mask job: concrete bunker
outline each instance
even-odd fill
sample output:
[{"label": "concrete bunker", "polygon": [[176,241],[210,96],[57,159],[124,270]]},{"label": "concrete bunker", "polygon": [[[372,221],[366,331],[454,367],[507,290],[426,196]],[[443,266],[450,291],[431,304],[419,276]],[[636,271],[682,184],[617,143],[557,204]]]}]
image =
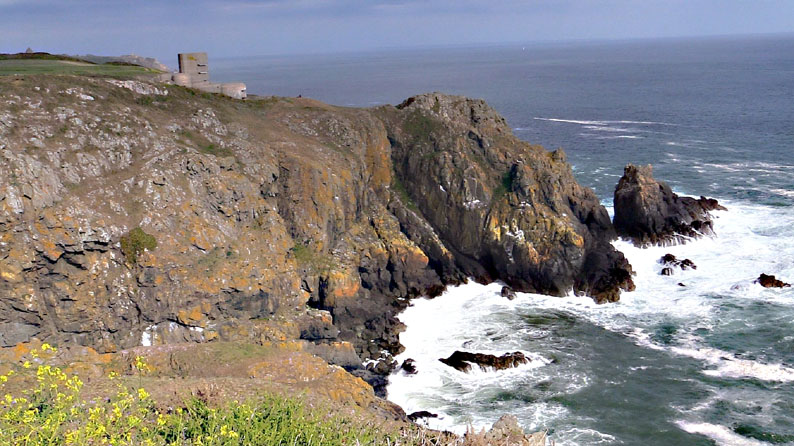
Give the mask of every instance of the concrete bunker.
[{"label": "concrete bunker", "polygon": [[244,83],[216,83],[210,82],[208,60],[207,52],[197,52],[193,53],[178,53],[179,72],[172,75],[172,81],[177,85],[196,89],[207,92],[222,94],[237,99],[244,99],[247,97],[246,86]]}]

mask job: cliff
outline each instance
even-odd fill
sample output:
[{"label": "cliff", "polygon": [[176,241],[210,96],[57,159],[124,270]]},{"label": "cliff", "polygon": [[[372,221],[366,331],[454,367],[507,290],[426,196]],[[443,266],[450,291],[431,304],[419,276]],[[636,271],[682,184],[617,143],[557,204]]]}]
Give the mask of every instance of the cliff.
[{"label": "cliff", "polygon": [[502,280],[518,290],[564,295],[571,290],[592,295],[598,302],[618,300],[620,290],[633,288],[629,263],[608,242],[616,236],[606,212],[591,190],[577,184],[562,151],[549,152],[516,139],[503,119],[482,101],[436,94],[413,97],[397,107],[358,109],[334,107],[308,99],[271,98],[244,102],[181,88],[134,81],[50,76],[0,77],[0,280],[0,346],[10,346],[35,338],[56,343],[80,344],[106,353],[140,345],[217,341],[266,343],[299,340],[306,350],[343,367],[379,387],[399,347],[397,314],[413,296],[439,293],[445,285],[466,280]]}]

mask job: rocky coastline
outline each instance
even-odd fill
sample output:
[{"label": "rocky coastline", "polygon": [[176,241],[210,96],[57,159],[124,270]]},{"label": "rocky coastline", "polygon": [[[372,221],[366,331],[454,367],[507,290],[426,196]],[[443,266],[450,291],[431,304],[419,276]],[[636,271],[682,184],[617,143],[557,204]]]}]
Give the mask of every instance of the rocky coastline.
[{"label": "rocky coastline", "polygon": [[[415,96],[396,106],[362,109],[335,107],[305,98],[264,98],[243,102],[182,88],[138,81],[60,76],[25,76],[0,79],[0,220],[0,347],[11,349],[34,341],[88,348],[99,354],[116,354],[131,349],[189,343],[248,343],[297,350],[339,367],[369,383],[383,397],[387,376],[397,365],[392,356],[400,352],[398,314],[414,297],[439,295],[446,287],[469,280],[505,282],[505,296],[525,291],[563,296],[572,290],[602,303],[618,301],[621,292],[634,289],[631,264],[610,243],[620,235],[641,244],[670,242],[712,231],[708,211],[722,208],[714,200],[681,198],[652,178],[650,168],[628,167],[616,191],[614,225],[593,191],[578,184],[562,150],[551,152],[515,138],[505,120],[483,101],[435,93]],[[501,366],[519,365],[524,358],[492,358]]]}]

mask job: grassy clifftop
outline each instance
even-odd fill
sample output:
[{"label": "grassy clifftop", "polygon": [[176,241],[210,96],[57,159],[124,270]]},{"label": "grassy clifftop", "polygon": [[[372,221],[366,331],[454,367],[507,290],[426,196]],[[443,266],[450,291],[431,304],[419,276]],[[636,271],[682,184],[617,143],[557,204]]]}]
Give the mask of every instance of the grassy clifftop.
[{"label": "grassy clifftop", "polygon": [[16,54],[0,54],[0,76],[15,75],[49,74],[122,77],[126,78],[156,74],[160,71],[128,64],[116,64],[110,63],[98,64],[72,57],[45,53],[18,53]]}]

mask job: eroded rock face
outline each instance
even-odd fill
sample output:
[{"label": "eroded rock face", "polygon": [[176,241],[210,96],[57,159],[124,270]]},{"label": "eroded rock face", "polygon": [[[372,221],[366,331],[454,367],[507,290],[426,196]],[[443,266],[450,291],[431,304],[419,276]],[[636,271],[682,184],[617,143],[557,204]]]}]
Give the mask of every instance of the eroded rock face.
[{"label": "eroded rock face", "polygon": [[523,353],[519,352],[507,353],[501,356],[497,356],[488,354],[456,351],[447,358],[438,359],[443,363],[462,372],[467,372],[471,371],[472,365],[476,365],[485,370],[491,369],[496,370],[501,370],[518,366],[529,362],[530,361]]},{"label": "eroded rock face", "polygon": [[615,236],[608,214],[591,190],[577,185],[563,151],[548,152],[514,138],[504,119],[482,101],[436,94],[411,97],[398,107],[381,109],[392,147],[391,154],[395,174],[391,187],[400,202],[395,213],[408,236],[427,253],[430,263],[444,280],[450,282],[468,276],[484,282],[500,279],[518,291],[563,295],[572,290],[591,295],[599,302],[618,300],[620,291],[633,289],[630,264],[609,243]]},{"label": "eroded rock face", "polygon": [[[422,95],[396,107],[363,110],[338,108],[307,99],[271,99],[243,102],[193,95],[187,90],[135,83],[134,88],[97,79],[51,76],[0,79],[0,324],[0,346],[11,346],[34,337],[54,343],[72,343],[111,352],[140,345],[239,340],[264,344],[302,339],[311,351],[380,386],[380,375],[396,366],[391,356],[401,351],[397,334],[404,328],[395,316],[415,295],[436,294],[471,275],[481,280],[501,279],[516,290],[564,295],[571,289],[592,294],[598,301],[616,301],[621,289],[632,289],[630,265],[609,243],[615,234],[606,212],[590,190],[577,185],[561,151],[551,153],[517,140],[501,117],[481,101],[442,95]],[[120,239],[137,228],[157,241],[131,259],[120,246]]]},{"label": "eroded rock face", "polygon": [[630,239],[639,246],[656,245],[669,245],[681,243],[688,239],[713,234],[713,224],[710,211],[726,209],[715,200],[704,197],[697,199],[689,197],[680,197],[672,191],[668,185],[653,178],[651,166],[636,166],[629,164],[625,168],[614,194],[614,226],[619,236]]}]

